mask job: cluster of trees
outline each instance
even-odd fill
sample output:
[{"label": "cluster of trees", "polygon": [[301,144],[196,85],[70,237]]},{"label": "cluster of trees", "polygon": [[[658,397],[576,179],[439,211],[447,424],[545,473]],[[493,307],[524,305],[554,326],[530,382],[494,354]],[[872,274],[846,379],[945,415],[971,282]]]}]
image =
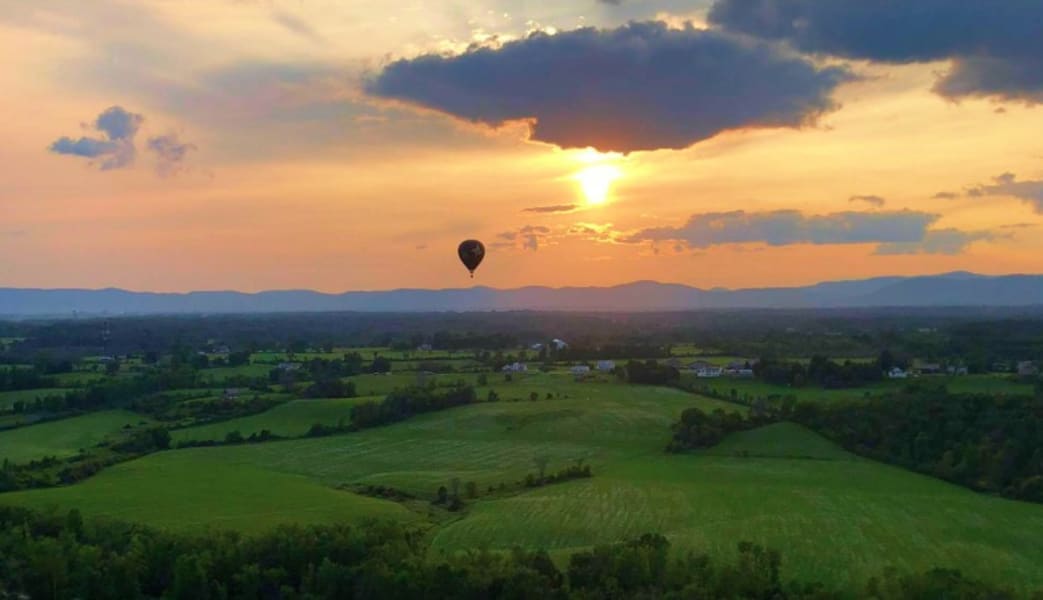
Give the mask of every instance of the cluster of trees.
[{"label": "cluster of trees", "polygon": [[583,459],[579,459],[572,465],[548,475],[546,472],[547,460],[545,457],[537,457],[534,461],[539,472],[535,474],[527,474],[523,482],[525,488],[541,487],[546,485],[565,482],[571,480],[589,478],[593,476],[591,466],[583,464]]},{"label": "cluster of trees", "polygon": [[38,388],[53,387],[55,384],[55,379],[44,375],[34,367],[9,366],[8,368],[0,367],[0,391],[11,391],[26,390]]},{"label": "cluster of trees", "polygon": [[707,598],[824,599],[865,596],[886,600],[933,598],[1029,599],[1031,595],[969,579],[955,571],[935,570],[913,576],[892,571],[867,583],[863,589],[835,590],[816,582],[785,581],[780,573],[782,558],[778,552],[742,542],[734,559],[720,562],[705,555],[672,553],[669,541],[661,535],[647,534],[630,541],[596,547],[573,555],[564,569],[560,569],[545,551],[516,549],[508,553],[479,550],[429,560],[423,532],[400,524],[379,522],[362,525],[283,526],[263,535],[246,537],[232,532],[210,532],[204,535],[179,535],[117,522],[84,520],[78,512],[44,514],[14,508],[0,509],[0,598],[25,596],[42,600],[65,598],[119,599],[162,598],[171,600],[372,598],[597,599]]},{"label": "cluster of trees", "polygon": [[673,425],[673,436],[667,447],[668,452],[678,452],[691,449],[709,448],[718,444],[729,434],[754,428],[767,424],[767,420],[759,418],[745,418],[737,412],[728,412],[718,409],[708,413],[698,408],[689,408],[683,412],[679,421]]},{"label": "cluster of trees", "polygon": [[994,396],[979,394],[950,395],[943,389],[924,389],[873,399],[865,402],[827,407],[801,403],[794,409],[793,418],[857,453],[931,475],[979,490],[1043,503],[1043,404],[1043,396]]},{"label": "cluster of trees", "polygon": [[651,359],[643,362],[634,360],[628,361],[625,367],[627,381],[632,384],[665,385],[674,385],[680,380],[680,373],[678,369],[669,365],[659,363]]},{"label": "cluster of trees", "polygon": [[414,415],[467,405],[479,401],[473,385],[457,384],[449,388],[421,387],[413,387],[392,392],[380,402],[369,402],[353,406],[351,412],[351,424],[358,429],[380,426],[408,419]]},{"label": "cluster of trees", "polygon": [[884,379],[884,373],[900,363],[886,350],[877,361],[869,362],[858,362],[848,361],[838,363],[820,355],[813,356],[808,364],[767,358],[761,359],[754,367],[754,371],[757,376],[769,383],[794,387],[803,387],[807,385],[816,385],[828,389],[855,388]]}]

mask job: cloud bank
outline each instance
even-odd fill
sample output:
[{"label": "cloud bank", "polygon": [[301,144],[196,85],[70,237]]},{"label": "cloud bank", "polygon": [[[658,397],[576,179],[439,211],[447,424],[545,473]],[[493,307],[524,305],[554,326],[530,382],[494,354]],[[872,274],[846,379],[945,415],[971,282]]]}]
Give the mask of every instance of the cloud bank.
[{"label": "cloud bank", "polygon": [[717,0],[709,12],[709,23],[725,29],[772,40],[785,40],[803,52],[897,64],[951,60],[952,68],[938,80],[935,91],[946,97],[988,96],[1034,103],[1043,101],[1043,36],[1039,33],[1043,18],[1043,2],[1032,0]]},{"label": "cloud bank", "polygon": [[552,35],[540,32],[496,48],[476,47],[456,56],[430,55],[393,62],[365,85],[369,94],[425,107],[494,128],[511,121],[530,120],[532,139],[567,148],[593,147],[602,151],[628,152],[672,148],[684,148],[725,131],[752,128],[795,128],[813,124],[820,116],[838,108],[831,95],[837,86],[855,77],[843,67],[821,67],[778,46],[694,27],[673,30],[663,23],[645,21],[609,30],[585,28]]},{"label": "cloud bank", "polygon": [[806,215],[794,209],[757,213],[738,211],[695,214],[682,226],[645,229],[623,238],[623,242],[636,243],[651,241],[681,243],[692,249],[702,249],[722,245],[760,243],[770,246],[782,246],[798,244],[827,245],[860,244],[877,244],[877,254],[953,254],[961,252],[974,241],[990,239],[990,234],[978,232],[967,233],[954,230],[932,231],[928,228],[939,219],[939,215],[908,210],[885,212],[842,212],[823,215]]}]

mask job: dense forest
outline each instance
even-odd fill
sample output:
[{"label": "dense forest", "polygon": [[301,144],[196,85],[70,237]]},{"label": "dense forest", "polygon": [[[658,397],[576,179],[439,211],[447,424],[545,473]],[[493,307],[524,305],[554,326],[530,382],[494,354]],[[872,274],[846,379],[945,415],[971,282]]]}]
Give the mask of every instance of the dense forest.
[{"label": "dense forest", "polygon": [[473,551],[429,561],[423,533],[400,524],[374,522],[366,525],[285,526],[252,538],[229,532],[196,535],[174,534],[119,522],[84,520],[78,512],[44,514],[20,509],[0,508],[0,598],[32,598],[38,600],[77,598],[125,600],[151,598],[178,600],[370,598],[477,599],[683,599],[700,598],[826,599],[858,596],[889,600],[931,598],[973,599],[1037,599],[1043,596],[973,581],[952,570],[937,569],[913,575],[889,571],[865,583],[863,589],[835,590],[815,582],[786,580],[782,575],[783,557],[779,552],[740,542],[734,560],[714,561],[709,556],[672,551],[669,540],[653,533],[622,543],[601,546],[573,554],[563,570],[545,552],[519,549],[505,553]]}]

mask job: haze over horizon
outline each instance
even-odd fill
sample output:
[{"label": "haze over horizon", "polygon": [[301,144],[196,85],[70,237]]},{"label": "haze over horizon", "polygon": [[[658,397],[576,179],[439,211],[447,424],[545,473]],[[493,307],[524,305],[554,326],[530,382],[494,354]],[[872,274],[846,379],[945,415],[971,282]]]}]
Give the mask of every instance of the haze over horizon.
[{"label": "haze over horizon", "polygon": [[[7,118],[0,125],[0,288],[119,288],[152,291],[309,289],[327,292],[413,288],[611,286],[645,279],[707,289],[800,286],[826,281],[967,271],[989,275],[1043,272],[1043,154],[1038,133],[1043,125],[1043,42],[1038,34],[1043,2],[951,3],[946,0],[870,5],[854,0],[687,0],[476,1],[463,4],[394,0],[382,3],[305,0],[236,1],[0,0],[0,45],[8,64],[0,76]],[[482,239],[489,252],[473,283],[456,260],[456,244],[465,237]]]}]

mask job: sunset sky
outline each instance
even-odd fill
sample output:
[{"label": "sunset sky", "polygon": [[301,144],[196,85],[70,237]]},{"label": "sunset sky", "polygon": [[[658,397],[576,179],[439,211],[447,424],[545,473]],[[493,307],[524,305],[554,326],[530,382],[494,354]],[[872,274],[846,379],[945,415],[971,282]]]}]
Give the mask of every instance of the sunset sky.
[{"label": "sunset sky", "polygon": [[[873,2],[858,0],[444,0],[0,0],[0,108],[0,287],[116,287],[151,291],[307,289],[330,291],[416,287],[612,285],[641,279],[733,288],[805,284],[825,280],[966,270],[990,274],[1043,272],[1043,109],[1043,4],[1018,0]],[[482,239],[490,252],[472,283],[455,255],[459,240]]]}]

